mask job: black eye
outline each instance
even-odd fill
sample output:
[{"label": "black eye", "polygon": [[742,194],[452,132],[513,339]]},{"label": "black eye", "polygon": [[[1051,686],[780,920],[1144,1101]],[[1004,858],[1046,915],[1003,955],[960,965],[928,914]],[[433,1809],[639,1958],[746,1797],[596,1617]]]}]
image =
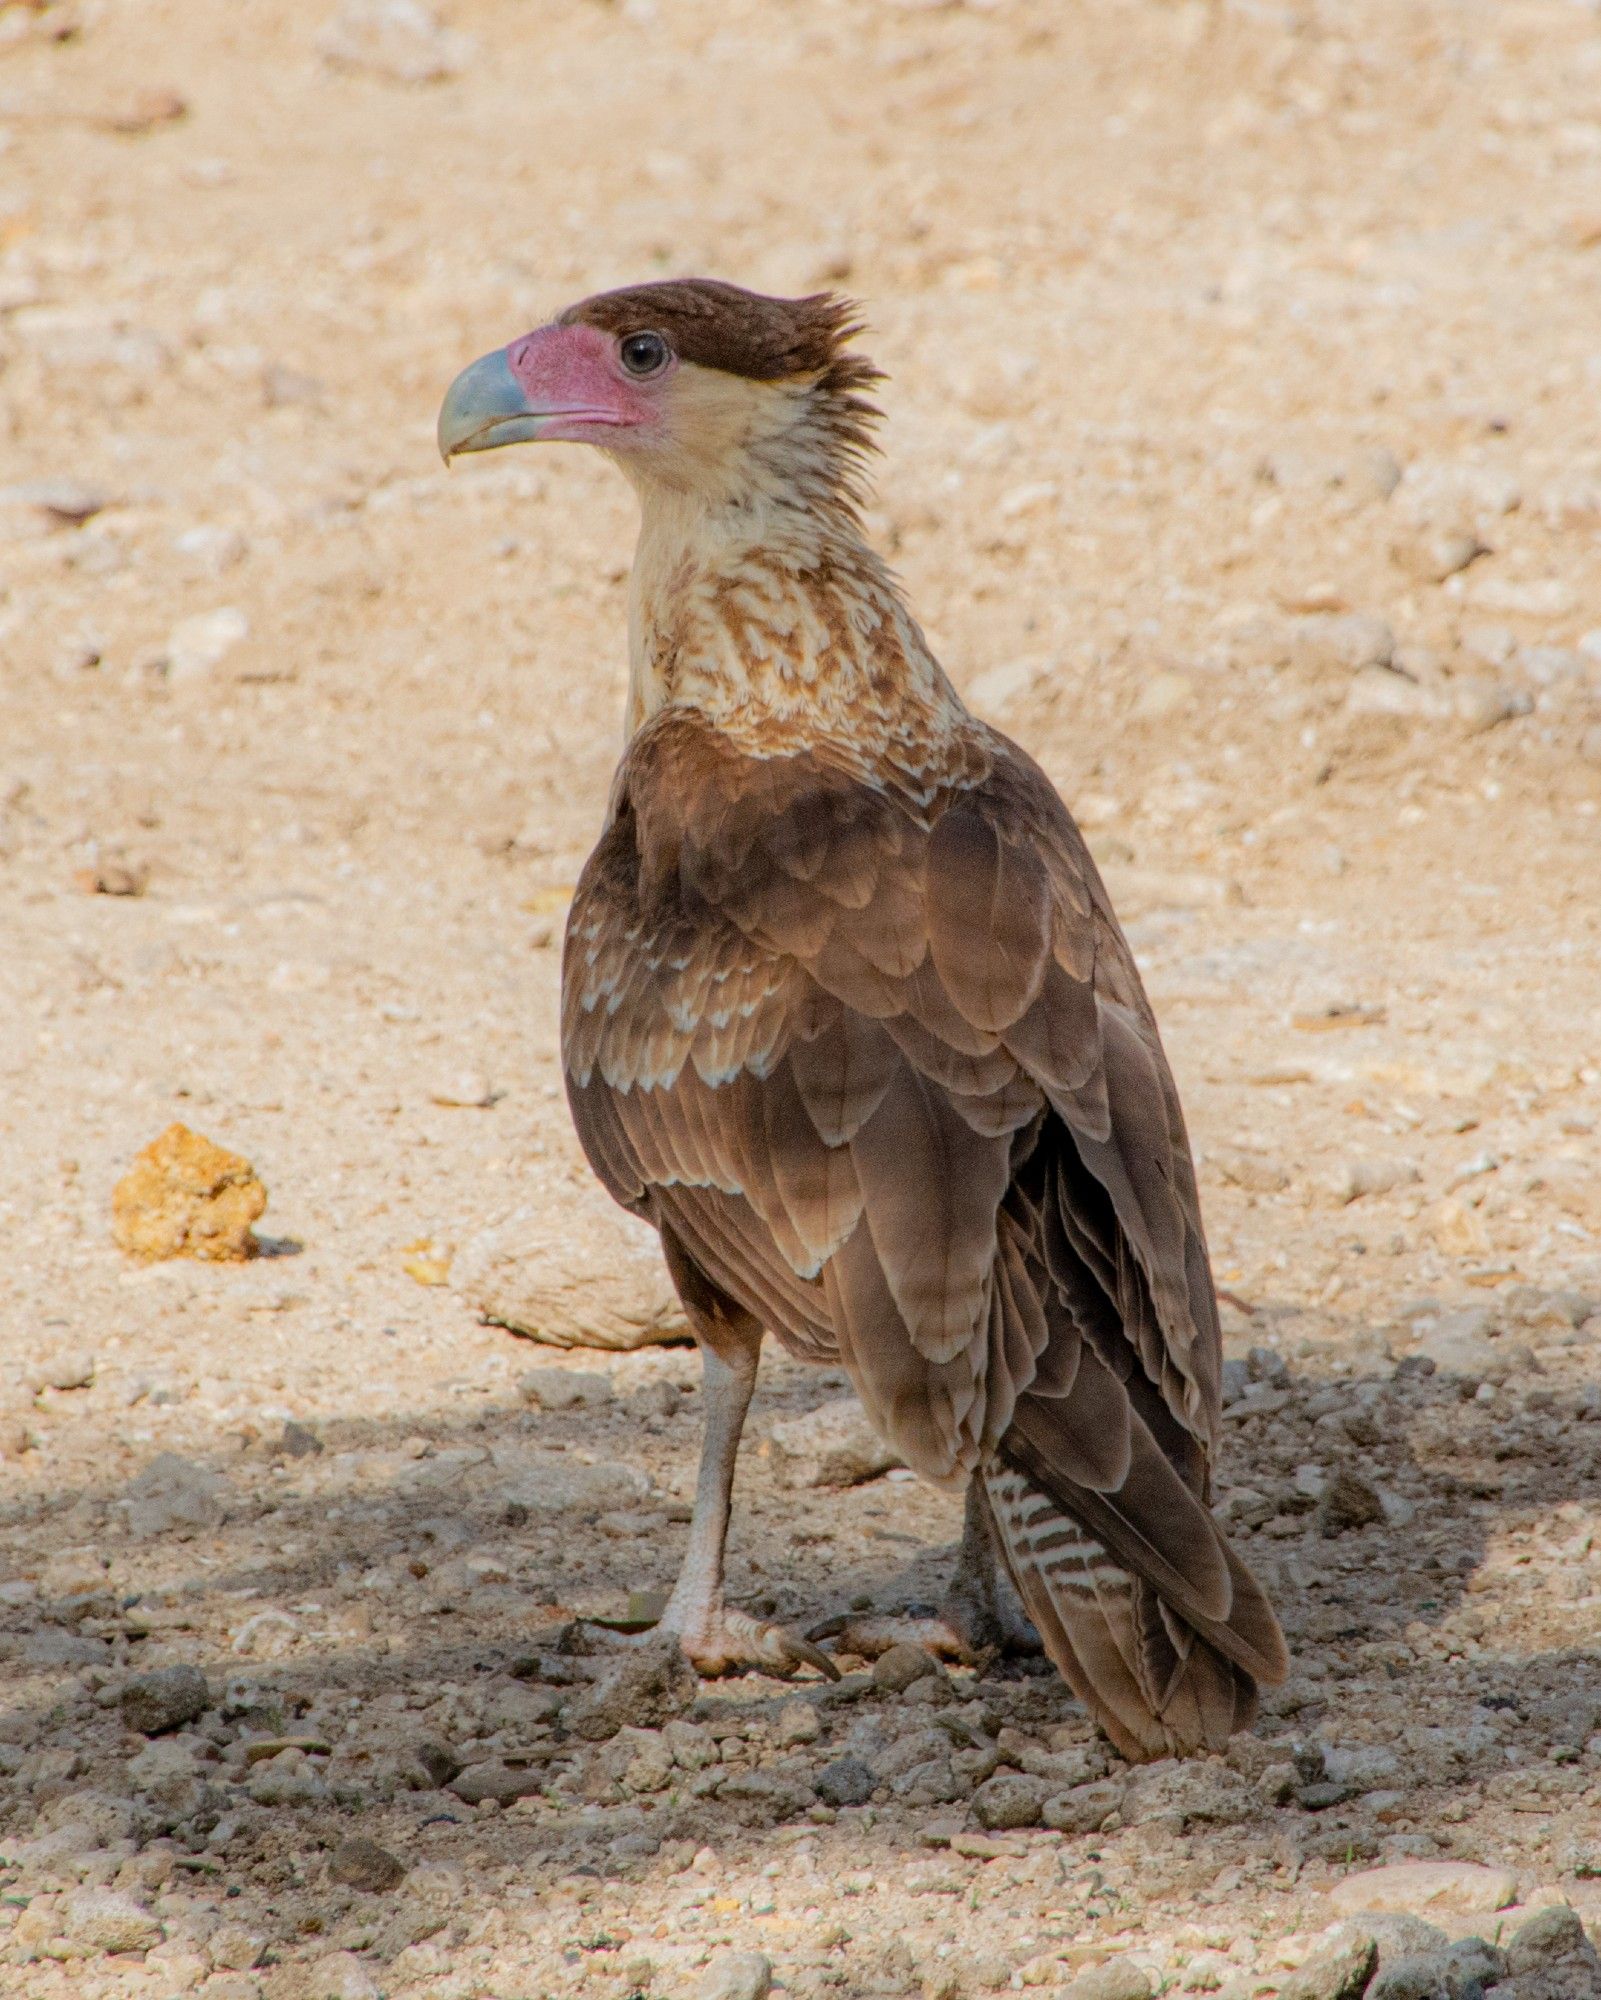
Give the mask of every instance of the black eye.
[{"label": "black eye", "polygon": [[619,351],[624,370],[636,377],[647,377],[658,372],[666,366],[671,357],[671,351],[665,339],[657,333],[646,331],[627,336],[622,340]]}]

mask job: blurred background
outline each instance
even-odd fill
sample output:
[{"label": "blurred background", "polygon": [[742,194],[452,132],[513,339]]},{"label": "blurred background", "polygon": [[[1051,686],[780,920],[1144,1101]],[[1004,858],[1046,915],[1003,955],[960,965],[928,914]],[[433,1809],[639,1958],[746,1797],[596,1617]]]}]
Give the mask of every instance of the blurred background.
[{"label": "blurred background", "polygon": [[[83,1796],[136,1798],[102,1691],[140,1658],[267,1674],[335,1742],[352,1689],[459,1738],[496,1731],[451,1702],[480,1668],[450,1648],[525,1634],[531,1606],[618,1611],[673,1575],[695,1454],[691,1357],[671,1348],[614,1359],[560,1417],[515,1384],[538,1356],[479,1311],[607,1333],[662,1313],[654,1264],[620,1241],[570,1139],[555,1051],[560,924],[619,749],[633,499],[604,462],[567,447],[440,469],[434,414],[456,369],[594,289],[690,272],[784,293],[838,286],[863,301],[888,417],[873,530],[970,702],[1036,753],[1082,820],[1148,976],[1195,1135],[1236,1375],[1269,1401],[1228,1466],[1304,1651],[1276,1729],[1363,1712],[1461,1730],[1480,1668],[1535,1700],[1601,1618],[1588,1549],[1601,1386],[1601,987],[1601,23],[1573,0],[623,0],[0,0],[0,1489],[0,1612],[17,1677],[6,1826],[35,1840]],[[738,1588],[803,1614],[842,1579],[892,1594],[955,1525],[947,1502],[889,1482],[795,1496],[765,1428],[828,1390],[778,1365],[754,1418]],[[250,1159],[266,1190],[268,1255],[237,1267],[131,1263],[111,1240],[111,1187],[174,1119]],[[1329,1853],[1444,1852],[1523,1866],[1519,1889],[1580,1876],[1559,1801],[1523,1818],[1472,1776],[1455,1764],[1452,1835],[1407,1797],[1441,1775],[1402,1769],[1397,1814],[1343,1824]],[[338,1799],[194,1805],[168,1821],[241,1873],[255,1923],[311,1953],[271,1896],[320,1889]],[[562,1536],[508,1530],[498,1460],[532,1425],[539,1450],[612,1453]],[[1296,1542],[1343,1453],[1394,1503],[1362,1543]],[[1317,1838],[1263,1830],[1225,1901],[1317,1881]],[[1382,1417],[1339,1429],[1336,1382]],[[1107,1849],[1137,1910],[1143,1858]],[[189,1502],[139,1513],[168,1473]],[[731,1938],[766,1892],[734,1887]],[[37,1736],[66,1684],[65,1735]]]}]

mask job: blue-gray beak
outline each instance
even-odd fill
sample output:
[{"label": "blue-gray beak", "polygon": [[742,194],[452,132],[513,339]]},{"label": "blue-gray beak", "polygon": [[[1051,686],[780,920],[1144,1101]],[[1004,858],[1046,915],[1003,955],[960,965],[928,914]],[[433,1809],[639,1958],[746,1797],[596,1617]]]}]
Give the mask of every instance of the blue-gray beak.
[{"label": "blue-gray beak", "polygon": [[526,392],[513,374],[506,349],[484,355],[461,372],[450,386],[440,410],[437,429],[438,446],[446,465],[455,455],[537,440],[551,413],[532,410]]}]

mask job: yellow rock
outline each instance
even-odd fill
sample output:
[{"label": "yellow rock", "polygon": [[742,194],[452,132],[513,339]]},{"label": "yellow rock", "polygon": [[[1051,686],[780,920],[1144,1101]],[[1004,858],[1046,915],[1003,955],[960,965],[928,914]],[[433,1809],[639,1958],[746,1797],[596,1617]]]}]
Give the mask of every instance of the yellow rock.
[{"label": "yellow rock", "polygon": [[402,1268],[415,1282],[426,1287],[442,1286],[448,1282],[454,1250],[447,1246],[436,1246],[431,1238],[423,1238],[406,1245],[403,1254]]},{"label": "yellow rock", "polygon": [[267,1192],[246,1160],[219,1147],[176,1122],[135,1157],[132,1167],[113,1191],[113,1235],[120,1249],[146,1262],[184,1257],[208,1261],[244,1261],[255,1255],[259,1247],[251,1227],[267,1208]]}]

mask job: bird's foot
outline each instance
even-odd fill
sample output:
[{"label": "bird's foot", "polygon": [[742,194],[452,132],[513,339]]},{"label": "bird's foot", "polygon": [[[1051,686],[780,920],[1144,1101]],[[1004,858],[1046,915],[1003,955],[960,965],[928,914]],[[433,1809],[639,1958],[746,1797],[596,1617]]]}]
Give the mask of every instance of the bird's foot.
[{"label": "bird's foot", "polygon": [[675,1635],[685,1656],[702,1676],[712,1677],[752,1670],[787,1678],[808,1665],[833,1682],[841,1678],[837,1664],[809,1638],[780,1625],[728,1607],[716,1607],[679,1622],[669,1613],[645,1637]]},{"label": "bird's foot", "polygon": [[901,1614],[842,1615],[809,1628],[806,1637],[812,1641],[831,1639],[838,1650],[873,1660],[898,1644],[914,1644],[940,1659],[968,1665],[1006,1655],[1038,1655],[1044,1650],[1032,1623],[1019,1614],[1010,1615],[952,1597],[933,1612],[913,1608]]}]

